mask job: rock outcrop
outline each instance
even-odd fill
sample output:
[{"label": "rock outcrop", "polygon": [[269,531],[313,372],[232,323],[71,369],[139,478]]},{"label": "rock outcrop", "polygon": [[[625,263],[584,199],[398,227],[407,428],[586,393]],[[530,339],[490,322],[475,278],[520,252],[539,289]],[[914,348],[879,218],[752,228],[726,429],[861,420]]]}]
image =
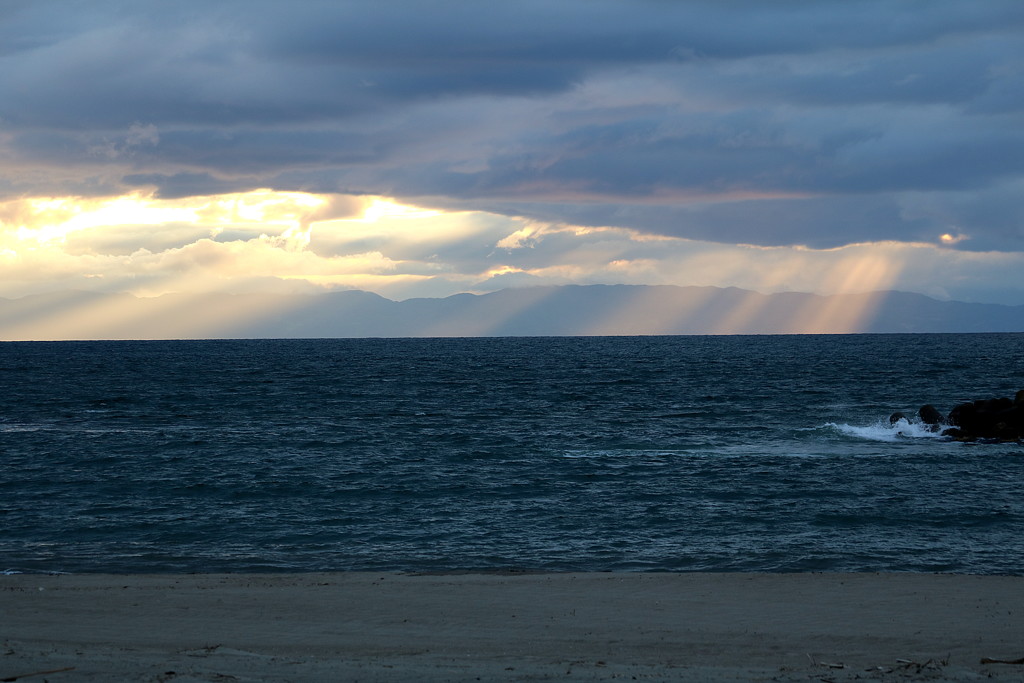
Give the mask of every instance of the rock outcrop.
[{"label": "rock outcrop", "polygon": [[981,399],[956,405],[945,417],[931,405],[922,406],[918,414],[923,423],[930,425],[937,431],[941,430],[941,434],[962,441],[988,440],[999,441],[1024,441],[1024,390],[1017,392],[1014,399],[1004,397],[988,399]]}]

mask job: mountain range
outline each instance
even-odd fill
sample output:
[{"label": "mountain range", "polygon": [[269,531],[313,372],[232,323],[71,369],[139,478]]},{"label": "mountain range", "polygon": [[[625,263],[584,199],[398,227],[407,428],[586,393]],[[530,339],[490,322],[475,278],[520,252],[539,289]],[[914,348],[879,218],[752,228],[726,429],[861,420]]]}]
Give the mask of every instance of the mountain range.
[{"label": "mountain range", "polygon": [[502,290],[482,295],[460,294],[444,298],[422,298],[394,301],[369,292],[352,290],[310,295],[253,294],[176,294],[144,299],[125,294],[66,292],[0,300],[0,340],[59,339],[286,338],[477,336],[559,336],[584,335],[987,332],[1024,332],[1024,307],[937,300],[920,294],[893,291],[825,296],[803,293],[764,294],[735,288],[620,285],[570,285]]}]

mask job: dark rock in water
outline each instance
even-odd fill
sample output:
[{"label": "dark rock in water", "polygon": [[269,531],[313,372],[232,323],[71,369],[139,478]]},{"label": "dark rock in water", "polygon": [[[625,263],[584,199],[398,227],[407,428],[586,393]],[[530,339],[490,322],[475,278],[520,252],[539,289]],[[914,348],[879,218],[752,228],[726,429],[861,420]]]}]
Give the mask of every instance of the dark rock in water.
[{"label": "dark rock in water", "polygon": [[1018,392],[1013,400],[1005,397],[989,399],[981,399],[957,405],[950,411],[946,421],[950,426],[942,434],[960,440],[972,440],[981,439],[1005,441],[1024,440],[1024,390]]},{"label": "dark rock in water", "polygon": [[894,412],[889,418],[890,425],[894,425],[900,420],[908,420],[905,414],[901,412]]},{"label": "dark rock in water", "polygon": [[919,409],[919,416],[924,423],[930,425],[936,425],[945,424],[946,420],[944,416],[933,406],[930,404],[926,404]]}]

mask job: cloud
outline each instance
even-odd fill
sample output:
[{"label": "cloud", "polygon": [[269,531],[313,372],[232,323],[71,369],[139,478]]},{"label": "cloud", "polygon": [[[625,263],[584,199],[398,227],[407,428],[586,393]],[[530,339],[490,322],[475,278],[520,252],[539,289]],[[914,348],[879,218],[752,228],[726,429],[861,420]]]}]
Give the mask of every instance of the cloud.
[{"label": "cloud", "polygon": [[[882,0],[791,3],[636,0],[526,0],[522,2],[310,0],[285,5],[267,0],[131,4],[112,0],[56,3],[8,2],[0,21],[0,197],[107,196],[143,191],[167,199],[247,192],[261,188],[342,196],[388,196],[425,206],[561,224],[622,227],[645,233],[721,243],[829,248],[878,240],[924,242],[959,250],[1024,251],[1020,186],[1024,172],[1024,96],[1019,86],[1024,45],[1024,6],[1015,0],[951,1]],[[329,254],[338,240],[315,228],[317,253]],[[180,242],[175,227],[159,248]]]},{"label": "cloud", "polygon": [[[0,203],[0,296],[11,297],[64,290],[124,292],[147,296],[178,292],[295,292],[358,288],[399,299],[538,285],[589,284],[651,284],[735,286],[762,292],[805,291],[825,294],[895,288],[944,298],[1009,303],[1024,303],[1024,252],[958,251],[931,244],[885,240],[820,249],[806,247],[733,245],[711,240],[696,240],[618,227],[592,227],[530,220],[482,212],[445,212],[398,204],[382,197],[326,196],[261,190],[239,194],[166,199],[138,195],[118,198],[13,200]],[[923,201],[917,209],[922,212],[942,210]]]}]

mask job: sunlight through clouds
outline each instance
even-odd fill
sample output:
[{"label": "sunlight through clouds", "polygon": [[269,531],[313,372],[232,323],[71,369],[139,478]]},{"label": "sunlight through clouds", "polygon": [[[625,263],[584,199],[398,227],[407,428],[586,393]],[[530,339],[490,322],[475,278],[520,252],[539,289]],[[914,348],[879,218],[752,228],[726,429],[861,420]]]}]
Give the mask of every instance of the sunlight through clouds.
[{"label": "sunlight through clouds", "polygon": [[[930,243],[868,242],[827,249],[730,245],[643,233],[623,227],[585,227],[475,211],[453,211],[407,204],[382,196],[333,195],[259,190],[243,193],[164,199],[139,193],[109,198],[39,197],[0,202],[0,298],[64,291],[123,293],[150,298],[175,294],[149,309],[149,320],[137,320],[129,297],[110,302],[80,301],[76,311],[57,304],[30,319],[40,329],[47,329],[46,315],[59,315],[85,330],[124,329],[139,323],[156,335],[165,317],[190,317],[189,328],[197,335],[215,335],[217,326],[279,314],[273,294],[307,294],[349,289],[367,290],[395,300],[495,291],[502,288],[578,284],[636,284],[740,288],[728,310],[709,311],[697,295],[668,305],[663,296],[637,292],[627,306],[611,311],[591,334],[622,334],[636,328],[667,331],[688,320],[704,320],[708,332],[731,334],[757,324],[787,332],[849,332],[871,316],[880,290],[899,289],[945,298],[956,297],[962,285],[1002,287],[1007,275],[1024,266],[1020,254],[955,251]],[[191,298],[209,292],[266,295],[243,300],[232,310],[201,311]],[[808,300],[792,310],[767,310],[765,294],[782,292],[861,296]],[[483,317],[465,334],[485,334],[505,321]],[[949,287],[935,288],[934,272],[944,272]],[[538,303],[551,293],[550,288],[537,290]]]},{"label": "sunlight through clouds", "polygon": [[899,276],[901,266],[896,257],[878,250],[877,253],[847,255],[836,263],[826,277],[823,287],[824,291],[837,294],[863,294],[864,296],[853,298],[833,298],[820,300],[816,305],[795,312],[793,329],[810,333],[848,333],[857,331],[878,304],[881,292],[890,288]]},{"label": "sunlight through clouds", "polygon": [[378,252],[359,253],[324,259],[306,250],[310,222],[353,213],[373,204],[355,199],[340,202],[330,197],[263,190],[248,193],[167,200],[138,195],[103,199],[47,198],[17,200],[0,205],[0,244],[8,265],[2,295],[30,294],[35,288],[25,284],[21,293],[16,284],[22,274],[22,282],[37,281],[39,290],[45,290],[51,277],[54,285],[74,286],[92,290],[99,282],[110,283],[116,290],[146,296],[185,291],[221,290],[247,278],[322,279],[349,274],[373,273],[393,270],[393,264]]},{"label": "sunlight through clouds", "polygon": [[[312,2],[289,6],[263,1],[128,3],[96,0],[50,9],[47,3],[15,2],[0,25],[0,299],[72,291],[156,297],[168,294],[317,294],[360,288],[393,300],[488,293],[510,288],[600,284],[732,287],[729,310],[715,312],[713,330],[728,332],[769,316],[788,329],[850,330],[872,315],[874,291],[887,288],[958,301],[1024,305],[1024,102],[1020,87],[1024,10],[1017,0],[970,3],[936,0],[923,22],[918,2],[719,3],[568,0],[527,3]],[[842,302],[802,300],[798,311],[766,310],[763,295],[784,292],[850,296]],[[608,312],[611,330],[656,314],[648,298],[633,311]],[[693,302],[660,312],[654,327],[710,312]]]},{"label": "sunlight through clouds", "polygon": [[704,320],[714,320],[720,312],[708,310],[706,304],[713,294],[711,289],[700,291],[685,299],[667,299],[658,288],[638,289],[630,298],[627,304],[609,311],[606,318],[596,326],[588,330],[588,334],[601,335],[624,335],[639,329],[645,330],[650,334],[667,334],[686,325],[689,321]]}]

